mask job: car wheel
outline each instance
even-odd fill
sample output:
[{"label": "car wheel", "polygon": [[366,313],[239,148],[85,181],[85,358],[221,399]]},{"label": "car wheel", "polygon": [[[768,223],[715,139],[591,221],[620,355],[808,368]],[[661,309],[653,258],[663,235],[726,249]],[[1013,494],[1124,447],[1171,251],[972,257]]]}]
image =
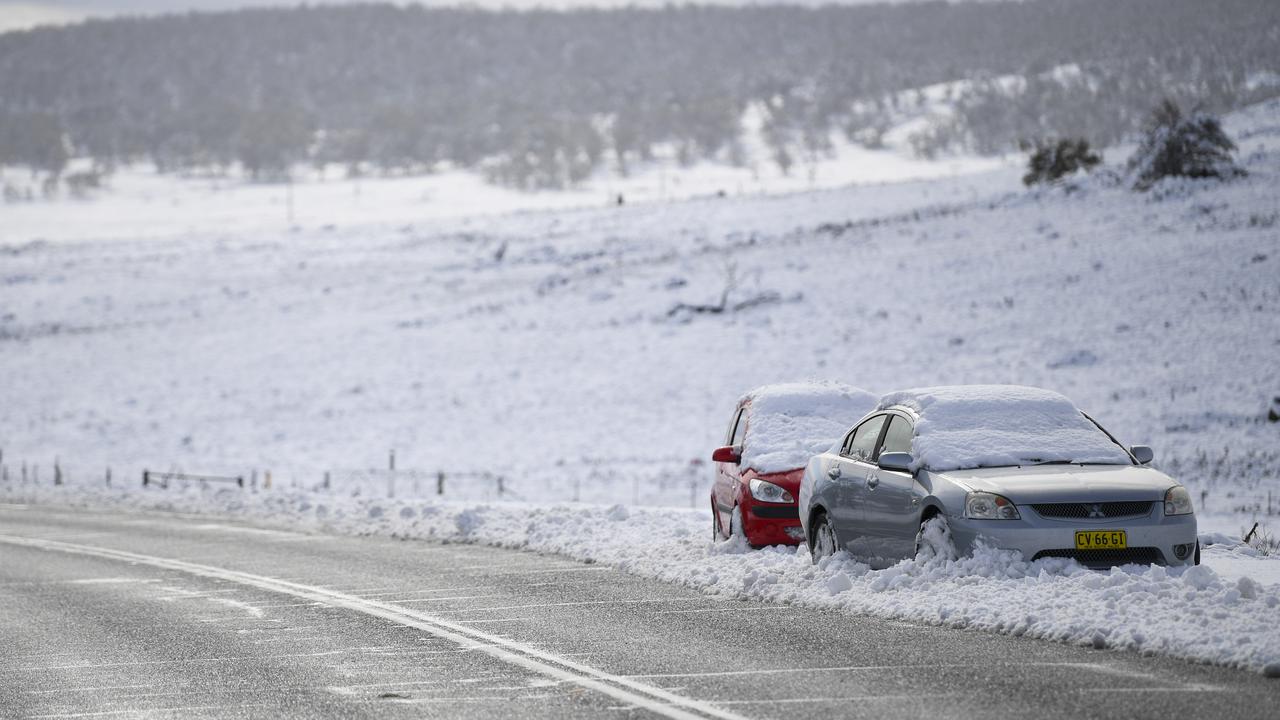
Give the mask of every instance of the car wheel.
[{"label": "car wheel", "polygon": [[915,557],[917,561],[928,562],[936,559],[947,561],[956,559],[957,554],[951,532],[945,516],[941,515],[933,515],[923,520],[917,532]]},{"label": "car wheel", "polygon": [[834,554],[840,546],[834,528],[825,513],[820,513],[814,517],[813,539],[811,546],[811,558],[815,564],[825,558]]}]

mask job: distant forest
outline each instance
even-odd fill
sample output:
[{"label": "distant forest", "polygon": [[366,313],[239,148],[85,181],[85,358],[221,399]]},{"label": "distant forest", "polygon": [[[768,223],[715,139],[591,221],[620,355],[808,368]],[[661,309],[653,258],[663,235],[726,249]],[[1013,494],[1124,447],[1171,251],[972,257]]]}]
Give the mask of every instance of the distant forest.
[{"label": "distant forest", "polygon": [[755,106],[764,116],[763,136],[781,168],[828,151],[833,132],[873,147],[916,87],[969,79],[950,100],[957,112],[916,133],[911,142],[924,157],[957,149],[999,154],[1035,137],[1078,136],[1103,146],[1130,135],[1164,96],[1219,112],[1280,90],[1280,3],[1275,0],[1036,0],[1010,3],[940,3],[809,8],[777,6],[509,12],[374,5],[304,7],[107,20],[0,35],[0,164],[27,166],[57,176],[72,156],[90,156],[102,167],[148,159],[164,171],[222,171],[238,163],[256,178],[279,178],[299,163],[343,164],[352,172],[424,172],[447,164],[479,170],[491,181],[525,189],[572,186],[605,162],[623,173],[662,146],[674,147],[682,163],[708,158],[741,163],[744,110]]}]

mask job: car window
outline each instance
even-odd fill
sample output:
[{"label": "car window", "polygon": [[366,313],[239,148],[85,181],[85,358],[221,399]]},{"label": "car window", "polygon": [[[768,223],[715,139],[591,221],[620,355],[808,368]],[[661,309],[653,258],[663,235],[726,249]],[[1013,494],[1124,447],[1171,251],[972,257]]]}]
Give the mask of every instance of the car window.
[{"label": "car window", "polygon": [[745,434],[745,429],[747,424],[746,419],[746,407],[740,409],[737,415],[733,430],[730,437],[729,445],[734,446],[738,446],[742,445]]},{"label": "car window", "polygon": [[867,420],[854,431],[846,453],[850,457],[863,460],[870,460],[876,443],[886,419],[887,415],[878,415]]},{"label": "car window", "polygon": [[876,457],[886,452],[903,452],[910,453],[912,445],[913,426],[905,417],[894,415],[891,420],[880,449]]}]

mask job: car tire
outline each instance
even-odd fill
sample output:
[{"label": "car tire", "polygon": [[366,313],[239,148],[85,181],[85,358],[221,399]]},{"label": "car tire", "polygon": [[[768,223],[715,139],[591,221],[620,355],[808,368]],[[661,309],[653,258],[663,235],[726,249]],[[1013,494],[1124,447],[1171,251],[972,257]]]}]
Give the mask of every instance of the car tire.
[{"label": "car tire", "polygon": [[919,562],[929,562],[935,560],[951,561],[957,559],[957,554],[953,538],[945,516],[938,514],[926,518],[922,521],[917,532],[915,558]]},{"label": "car tire", "polygon": [[825,513],[819,512],[813,519],[812,541],[810,546],[812,562],[816,564],[825,558],[835,554],[840,546],[835,530]]}]

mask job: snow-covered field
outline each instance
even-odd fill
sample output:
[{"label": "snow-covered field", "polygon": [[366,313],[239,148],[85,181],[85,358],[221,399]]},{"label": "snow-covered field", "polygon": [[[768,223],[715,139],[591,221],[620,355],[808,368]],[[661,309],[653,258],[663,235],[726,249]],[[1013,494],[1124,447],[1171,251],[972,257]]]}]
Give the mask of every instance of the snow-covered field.
[{"label": "snow-covered field", "polygon": [[[0,166],[0,187],[9,195],[32,198],[0,206],[4,213],[0,242],[168,238],[188,234],[206,234],[212,227],[223,233],[293,232],[308,233],[381,225],[431,227],[465,218],[517,212],[588,209],[616,206],[620,196],[625,204],[648,204],[711,197],[750,198],[858,185],[962,177],[1016,165],[1021,158],[988,158],[958,155],[932,161],[915,158],[909,136],[944,111],[942,96],[964,84],[950,83],[922,88],[920,105],[903,95],[902,108],[876,149],[869,149],[836,131],[831,132],[829,154],[800,153],[789,173],[781,171],[764,139],[764,111],[750,106],[740,119],[744,128],[740,163],[702,161],[682,167],[675,146],[658,146],[649,162],[634,162],[625,171],[608,162],[582,183],[568,190],[528,192],[487,184],[479,173],[443,164],[427,175],[350,177],[345,166],[295,167],[293,183],[248,181],[234,165],[223,174],[159,174],[149,164],[122,167],[104,178],[102,187],[78,195],[65,191],[45,197],[40,177],[23,168]],[[79,158],[68,169],[68,173],[92,171],[92,162]]]},{"label": "snow-covered field", "polygon": [[[1280,393],[1280,103],[1232,115],[1227,124],[1251,176],[1229,184],[1186,181],[1135,194],[1103,174],[1053,189],[1023,191],[1015,168],[927,181],[852,187],[776,197],[709,197],[667,204],[410,219],[405,207],[384,218],[287,229],[282,221],[199,223],[199,230],[175,230],[162,209],[90,205],[100,236],[64,203],[22,206],[20,223],[0,212],[0,447],[8,479],[0,484],[3,499],[210,512],[310,528],[464,539],[564,553],[721,593],[1188,657],[1280,674],[1280,561],[1238,544],[1252,523],[1280,534],[1280,424],[1266,421],[1268,404]],[[953,566],[902,565],[882,572],[840,561],[814,570],[805,553],[710,544],[707,455],[721,438],[736,397],[761,383],[829,378],[877,391],[949,383],[1019,383],[1066,394],[1125,442],[1154,445],[1158,466],[1186,484],[1196,498],[1207,548],[1204,567],[1185,571],[1131,568],[1096,574],[1057,560],[1028,564],[993,550]],[[275,478],[272,489],[140,488],[142,468]],[[437,470],[452,476],[442,501],[434,496]],[[716,304],[729,289],[724,313],[697,312],[689,306]],[[385,467],[392,448],[400,473],[354,470]],[[51,486],[55,457],[65,485]]]}]

